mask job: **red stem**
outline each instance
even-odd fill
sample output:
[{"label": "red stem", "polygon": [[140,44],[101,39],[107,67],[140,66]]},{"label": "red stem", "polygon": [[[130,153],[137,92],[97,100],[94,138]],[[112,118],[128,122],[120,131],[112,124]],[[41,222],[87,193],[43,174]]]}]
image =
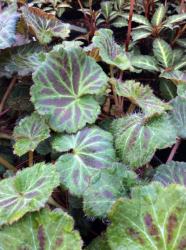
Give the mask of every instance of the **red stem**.
[{"label": "red stem", "polygon": [[174,157],[181,143],[181,139],[179,138],[177,138],[175,145],[173,147],[167,160],[167,163],[173,160]]},{"label": "red stem", "polygon": [[132,24],[132,19],[134,10],[135,0],[131,0],[130,3],[130,10],[129,17],[128,28],[126,41],[125,48],[127,52],[128,50],[128,49],[130,41],[131,36]]}]

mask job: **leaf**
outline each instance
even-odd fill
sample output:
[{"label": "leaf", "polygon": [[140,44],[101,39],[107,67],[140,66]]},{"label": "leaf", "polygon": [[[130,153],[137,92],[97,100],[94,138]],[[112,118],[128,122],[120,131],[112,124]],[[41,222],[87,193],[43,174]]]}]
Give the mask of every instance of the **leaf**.
[{"label": "leaf", "polygon": [[151,71],[159,72],[159,68],[157,64],[157,62],[154,57],[146,55],[135,55],[137,56],[133,56],[131,60],[132,65],[137,68],[146,70]]},{"label": "leaf", "polygon": [[132,17],[132,21],[146,26],[150,28],[151,27],[152,27],[150,23],[147,18],[142,15],[134,14]]},{"label": "leaf", "polygon": [[106,238],[105,235],[100,235],[102,236],[98,236],[92,240],[90,244],[84,249],[86,250],[110,250],[110,247],[109,246]]},{"label": "leaf", "polygon": [[43,49],[38,43],[34,42],[28,44],[7,49],[3,50],[0,55],[1,55],[0,60],[0,77],[2,76],[11,77],[12,75],[17,73],[18,75],[22,76],[26,76],[31,73],[35,71],[38,67],[45,59],[45,55],[42,51]]},{"label": "leaf", "polygon": [[153,26],[157,26],[161,24],[165,16],[166,12],[166,8],[162,3],[157,9],[154,14],[152,18],[152,21],[151,22]]},{"label": "leaf", "polygon": [[18,222],[10,226],[3,227],[0,231],[0,236],[1,240],[0,245],[0,249],[5,250],[13,250],[24,249],[31,250],[36,249],[49,250],[53,249],[66,250],[70,249],[73,250],[80,250],[82,246],[82,242],[78,232],[73,230],[74,223],[72,218],[66,213],[59,209],[51,211],[47,209],[44,209],[39,212],[28,214]]},{"label": "leaf", "polygon": [[177,44],[181,47],[186,48],[186,39],[184,38],[176,40],[176,44]]},{"label": "leaf", "polygon": [[32,113],[32,115],[24,118],[20,120],[19,125],[15,126],[13,134],[15,140],[14,149],[14,153],[20,156],[21,156],[30,151],[34,151],[41,141],[43,141],[49,137],[50,135],[50,131],[48,126],[45,121],[41,116],[36,113]]},{"label": "leaf", "polygon": [[123,184],[124,179],[125,179],[130,182],[136,182],[136,176],[134,172],[128,170],[123,164],[115,163],[111,169],[106,169],[102,171],[96,175],[92,178],[90,183],[83,196],[83,200],[84,210],[87,215],[91,217],[93,216],[98,217],[106,217],[113,203],[119,198],[123,196],[126,196],[127,192],[125,189],[124,182]]},{"label": "leaf", "polygon": [[47,44],[51,42],[52,41],[52,37],[61,37],[59,38],[64,39],[69,36],[70,29],[70,25],[68,24],[63,23],[59,20],[53,15],[49,14],[38,8],[32,7],[25,7],[25,6],[21,8],[22,10],[23,17],[26,23],[31,29],[31,30],[37,38],[41,44]]},{"label": "leaf", "polygon": [[101,12],[103,16],[107,19],[109,19],[109,17],[112,11],[113,7],[113,3],[109,1],[104,1],[106,2],[102,2],[101,5]]},{"label": "leaf", "polygon": [[186,13],[181,14],[173,15],[172,15],[167,18],[165,23],[165,27],[167,24],[167,26],[171,24],[175,24],[183,21],[186,20]]},{"label": "leaf", "polygon": [[0,181],[0,225],[7,224],[11,224],[16,221],[20,219],[22,216],[28,212],[36,211],[43,207],[47,201],[54,188],[59,185],[59,177],[55,167],[50,164],[39,163],[31,167],[23,170],[17,173],[15,177],[8,178]]},{"label": "leaf", "polygon": [[65,131],[69,133],[75,132],[84,127],[87,123],[91,124],[94,123],[100,111],[100,107],[93,95],[100,95],[104,93],[107,85],[107,77],[100,66],[91,58],[87,56],[80,48],[75,48],[71,49],[63,49],[56,51],[51,51],[47,56],[45,61],[33,75],[33,79],[35,83],[31,89],[32,101],[39,114],[46,115],[49,119],[49,124],[53,130],[60,132]]},{"label": "leaf", "polygon": [[186,83],[182,83],[184,84],[179,84],[177,87],[177,92],[178,96],[180,96],[186,98]]},{"label": "leaf", "polygon": [[99,54],[104,62],[110,65],[116,66],[117,67],[122,70],[126,70],[130,68],[131,66],[129,59],[124,51],[124,49],[117,44],[114,40],[112,31],[108,29],[99,29],[95,34],[92,40],[93,42],[93,47],[95,48],[99,48]]},{"label": "leaf", "polygon": [[153,51],[156,58],[164,68],[167,68],[172,66],[172,53],[173,53],[171,48],[169,44],[163,40],[158,38],[153,41]]},{"label": "leaf", "polygon": [[171,103],[173,107],[173,109],[170,113],[171,117],[173,121],[173,123],[177,131],[177,136],[181,138],[186,139],[186,98],[184,98],[179,96],[174,99],[173,99]]},{"label": "leaf", "polygon": [[112,123],[112,129],[114,137],[116,151],[117,149],[118,156],[122,161],[125,164],[131,167],[136,168],[141,166],[149,162],[152,158],[154,154],[157,149],[162,149],[168,147],[172,145],[176,142],[176,131],[168,115],[163,115],[156,117],[151,118],[149,121],[146,120],[143,114],[132,114],[125,117],[117,119]]},{"label": "leaf", "polygon": [[172,185],[165,188],[158,183],[153,183],[147,186],[134,188],[132,194],[132,199],[119,199],[114,205],[110,214],[111,224],[108,229],[106,234],[111,250],[122,249],[144,250],[173,249],[185,249],[186,221],[185,219],[186,213],[186,208],[185,187],[178,185]]},{"label": "leaf", "polygon": [[151,32],[147,30],[143,29],[138,29],[140,30],[133,30],[132,35],[132,37],[133,41],[137,41],[148,37],[151,35]]},{"label": "leaf", "polygon": [[176,97],[176,87],[171,81],[161,78],[160,79],[160,89],[161,95],[164,99],[169,100],[170,100]]},{"label": "leaf", "polygon": [[127,21],[124,17],[120,16],[118,16],[118,17],[114,19],[111,23],[111,25],[117,28],[127,27],[128,26],[128,22]]},{"label": "leaf", "polygon": [[81,197],[85,190],[88,186],[91,177],[95,174],[99,173],[101,169],[108,168],[112,167],[112,164],[115,160],[115,152],[113,146],[113,139],[111,134],[97,127],[93,127],[91,128],[85,128],[76,134],[70,135],[61,135],[57,136],[52,143],[53,148],[58,151],[63,153],[58,159],[56,163],[57,170],[60,173],[61,183],[70,190],[71,193]]},{"label": "leaf", "polygon": [[124,82],[116,81],[116,82],[115,86],[117,95],[122,96],[127,98],[134,104],[138,106],[142,109],[145,114],[146,117],[150,117],[155,115],[164,113],[166,110],[170,110],[171,108],[170,104],[165,103],[155,96],[154,95],[152,90],[148,85],[144,86],[138,82],[136,82],[133,80],[129,80]]},{"label": "leaf", "polygon": [[8,7],[4,9],[0,13],[0,50],[12,46],[15,41],[16,37],[15,32],[16,34],[16,24],[18,20],[19,16],[18,12],[17,14],[17,9],[16,4],[13,4]]},{"label": "leaf", "polygon": [[181,84],[186,83],[186,73],[178,70],[174,71],[168,72],[165,72],[161,73],[160,77],[170,80],[175,84],[178,85],[176,84]]},{"label": "leaf", "polygon": [[184,60],[178,63],[174,66],[174,70],[176,71],[186,67],[186,63],[185,58],[182,59]]},{"label": "leaf", "polygon": [[186,163],[184,162],[180,162],[172,161],[165,164],[159,165],[154,176],[153,177],[153,181],[157,181],[161,183],[165,186],[167,186],[174,183],[176,184],[180,184],[181,185],[186,186]]}]

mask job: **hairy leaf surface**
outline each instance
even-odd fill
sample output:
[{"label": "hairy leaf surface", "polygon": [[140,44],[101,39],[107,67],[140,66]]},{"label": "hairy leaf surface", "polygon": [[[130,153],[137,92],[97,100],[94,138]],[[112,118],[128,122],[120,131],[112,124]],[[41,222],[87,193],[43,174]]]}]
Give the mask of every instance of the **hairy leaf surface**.
[{"label": "hairy leaf surface", "polygon": [[13,133],[15,141],[14,147],[14,151],[17,155],[21,156],[30,151],[34,151],[41,141],[42,141],[46,139],[50,136],[49,129],[49,128],[45,121],[41,116],[36,113],[32,113],[32,115],[27,117],[23,118],[15,128]]},{"label": "hairy leaf surface", "polygon": [[19,219],[28,212],[40,210],[39,209],[44,206],[53,190],[53,189],[59,185],[59,176],[57,172],[55,167],[50,164],[39,163],[31,167],[23,170],[17,173],[15,177],[8,178],[0,181],[0,225],[5,224],[11,224]]},{"label": "hairy leaf surface", "polygon": [[176,142],[176,130],[172,124],[169,116],[164,114],[158,117],[154,117],[147,121],[143,114],[132,114],[125,117],[117,119],[112,123],[112,129],[115,140],[115,145],[118,155],[123,162],[124,163],[132,167],[137,167],[141,166],[145,164],[151,160],[154,154],[157,149],[162,149],[170,146]]},{"label": "hairy leaf surface", "polygon": [[91,124],[94,123],[100,111],[100,106],[93,95],[103,94],[107,85],[107,77],[101,68],[93,59],[89,57],[79,48],[67,49],[69,50],[62,49],[50,52],[45,61],[33,76],[33,79],[35,83],[31,90],[32,100],[35,105],[35,107],[40,114],[45,115],[49,117],[49,123],[52,129],[59,132],[65,131],[71,133],[83,128],[87,123]]},{"label": "hairy leaf surface", "polygon": [[60,152],[66,153],[60,156],[56,163],[57,169],[59,171],[61,179],[61,183],[67,187],[70,191],[72,193],[79,196],[83,194],[89,183],[92,176],[97,173],[102,169],[112,167],[112,164],[115,159],[115,152],[113,146],[113,139],[111,134],[97,127],[91,128],[85,128],[74,135],[60,135],[55,138],[53,142],[53,148]]},{"label": "hairy leaf surface", "polygon": [[110,214],[111,224],[109,227],[106,235],[110,246],[112,250],[120,249],[145,250],[174,249],[185,249],[186,221],[186,204],[185,187],[178,185],[172,185],[165,188],[160,183],[155,183],[142,187],[138,187],[133,189],[131,197],[133,199],[119,199],[114,205]]},{"label": "hairy leaf surface", "polygon": [[20,249],[33,250],[41,249],[44,250],[53,250],[51,249],[60,250],[81,250],[82,243],[78,232],[73,230],[74,223],[72,218],[66,213],[59,209],[51,211],[47,209],[44,209],[39,212],[28,214],[18,222],[10,226],[6,226],[0,230],[0,239],[1,237],[0,245],[0,249],[5,250],[16,250]]}]

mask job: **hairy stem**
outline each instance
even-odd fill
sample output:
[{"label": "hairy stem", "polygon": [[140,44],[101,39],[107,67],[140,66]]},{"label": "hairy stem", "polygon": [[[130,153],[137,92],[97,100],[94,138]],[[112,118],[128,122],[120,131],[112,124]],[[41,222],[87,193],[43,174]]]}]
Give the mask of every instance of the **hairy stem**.
[{"label": "hairy stem", "polygon": [[128,49],[130,41],[131,36],[132,24],[132,19],[134,10],[135,0],[131,0],[130,3],[130,10],[129,15],[128,28],[126,41],[125,48],[127,52],[128,50]]},{"label": "hairy stem", "polygon": [[173,160],[174,157],[181,143],[181,139],[179,138],[177,138],[175,145],[173,147],[167,160],[167,163]]},{"label": "hairy stem", "polygon": [[16,82],[17,78],[18,77],[14,76],[11,81],[2,99],[0,105],[0,114],[2,112],[6,101],[12,89]]},{"label": "hairy stem", "polygon": [[13,171],[14,172],[18,171],[17,170],[14,166],[1,156],[0,157],[0,164],[1,164],[6,168],[9,170]]},{"label": "hairy stem", "polygon": [[28,159],[29,165],[30,168],[33,164],[33,151],[29,151]]}]

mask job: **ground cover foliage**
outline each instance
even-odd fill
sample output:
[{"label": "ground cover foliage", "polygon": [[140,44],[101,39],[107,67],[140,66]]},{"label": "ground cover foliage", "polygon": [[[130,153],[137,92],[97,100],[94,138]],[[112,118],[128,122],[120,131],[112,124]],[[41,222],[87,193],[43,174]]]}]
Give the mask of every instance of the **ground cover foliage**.
[{"label": "ground cover foliage", "polygon": [[37,0],[33,1],[17,0],[2,0],[0,4],[0,181],[0,250],[7,250],[81,250],[186,250],[186,159],[185,155],[186,121],[186,9],[184,1],[133,0],[83,0]]}]

